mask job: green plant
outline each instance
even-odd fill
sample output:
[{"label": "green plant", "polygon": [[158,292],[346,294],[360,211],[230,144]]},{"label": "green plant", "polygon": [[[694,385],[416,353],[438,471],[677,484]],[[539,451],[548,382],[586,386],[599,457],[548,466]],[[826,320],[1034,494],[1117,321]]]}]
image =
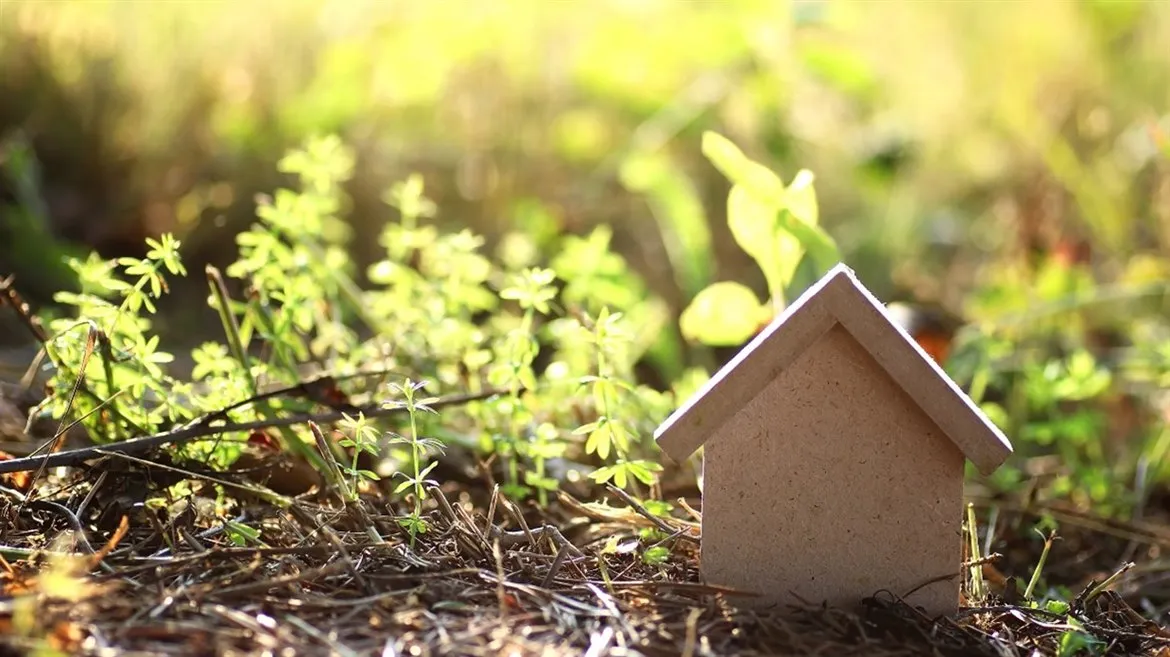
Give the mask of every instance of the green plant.
[{"label": "green plant", "polygon": [[522,390],[532,390],[537,387],[536,374],[532,366],[541,347],[535,333],[536,314],[547,315],[551,312],[550,303],[555,297],[557,290],[552,284],[556,273],[550,269],[530,268],[522,272],[509,274],[508,285],[499,293],[502,299],[516,302],[523,311],[519,324],[509,330],[500,346],[495,365],[488,375],[489,383],[509,390],[511,400],[507,406],[510,424],[497,447],[497,452],[507,463],[508,480],[504,490],[505,494],[523,496],[528,490],[521,485],[517,459],[522,454],[534,459],[536,469],[524,482],[529,486],[536,486],[542,504],[546,503],[548,489],[556,489],[556,482],[548,480],[544,475],[546,459],[559,455],[559,450],[550,450],[550,431],[536,432],[539,445],[526,446],[518,440],[521,434],[521,418],[527,416],[521,394]]},{"label": "green plant", "polygon": [[1085,631],[1083,623],[1074,618],[1069,618],[1068,623],[1073,629],[1064,631],[1061,635],[1057,655],[1061,657],[1072,657],[1076,655],[1104,655],[1109,643]]},{"label": "green plant", "polygon": [[260,537],[260,531],[248,525],[232,520],[224,520],[225,533],[235,546],[244,547],[250,544],[263,546],[264,544]]},{"label": "green plant", "polygon": [[405,436],[394,434],[390,439],[391,444],[407,445],[409,449],[408,473],[399,471],[394,474],[403,480],[395,489],[396,495],[411,490],[413,503],[412,510],[408,517],[400,520],[401,525],[406,528],[411,537],[412,545],[416,536],[427,531],[427,526],[422,517],[422,505],[425,498],[427,484],[438,485],[425,479],[438,464],[438,461],[424,462],[428,451],[441,451],[443,447],[442,443],[419,435],[418,413],[436,413],[426,405],[425,400],[416,400],[415,396],[426,384],[422,382],[413,382],[408,379],[403,385],[390,384],[391,390],[403,396],[403,404],[409,415],[409,433]]},{"label": "green plant", "polygon": [[1044,538],[1044,546],[1042,551],[1024,592],[1024,599],[1030,603],[1033,601],[1033,596],[1047,560],[1053,544],[1056,539],[1056,535],[1055,530],[1051,530]]},{"label": "green plant", "polygon": [[[988,275],[974,291],[967,309],[972,321],[960,334],[945,368],[1010,437],[1021,455],[1056,454],[1062,465],[1046,489],[1055,495],[1068,496],[1103,513],[1124,513],[1136,502],[1130,486],[1140,472],[1142,489],[1167,475],[1158,465],[1165,446],[1163,420],[1131,427],[1123,414],[1134,413],[1157,419],[1157,380],[1164,369],[1158,354],[1167,341],[1158,316],[1161,307],[1151,302],[1164,292],[1164,284],[1149,261],[1138,263],[1114,285],[1098,282],[1088,267],[1048,256],[1030,272],[1021,266],[988,267]],[[1016,468],[1008,467],[995,474],[992,480],[1005,489],[1017,488],[1022,478]]]},{"label": "green plant", "polygon": [[619,314],[611,314],[605,308],[592,324],[592,330],[582,329],[582,337],[594,347],[594,361],[597,374],[581,377],[581,385],[589,387],[599,416],[596,420],[579,427],[573,433],[586,436],[585,451],[607,461],[612,452],[616,458],[612,465],[601,467],[590,475],[595,482],[604,483],[611,480],[620,488],[625,488],[633,479],[650,486],[662,468],[658,463],[644,459],[632,458],[634,427],[622,414],[627,396],[636,396],[636,390],[621,377],[620,363],[624,361],[623,352],[627,345],[627,339],[621,326]]},{"label": "green plant", "polygon": [[752,290],[743,284],[731,281],[720,281],[701,290],[682,313],[680,324],[684,337],[711,345],[735,346],[747,340],[778,311],[784,307],[800,265],[807,257],[814,275],[822,274],[838,262],[840,258],[836,244],[818,224],[819,216],[811,172],[801,169],[790,184],[785,185],[778,176],[764,166],[748,158],[732,142],[712,131],[703,135],[703,152],[733,184],[727,203],[728,225],[738,245],[753,258],[764,274],[771,302],[761,304]]},{"label": "green plant", "polygon": [[675,333],[669,326],[672,321],[670,310],[662,299],[657,298],[647,289],[647,285],[624,258],[612,247],[613,229],[605,224],[594,227],[586,236],[567,236],[561,240],[549,264],[562,282],[560,298],[572,315],[575,310],[595,316],[604,308],[625,316],[625,324],[631,332],[630,357],[636,359],[643,358],[659,372],[665,380],[672,381],[683,373],[686,363],[686,355]]},{"label": "green plant", "polygon": [[[424,505],[437,454],[454,443],[501,467],[509,496],[535,495],[543,505],[560,483],[553,463],[562,459],[594,459],[593,480],[623,487],[652,486],[661,468],[652,458],[656,449],[647,437],[673,404],[672,396],[635,381],[634,366],[657,345],[666,311],[609,245],[605,231],[559,240],[559,252],[498,262],[480,252],[485,240],[467,230],[443,234],[434,222],[439,208],[425,196],[422,179],[414,175],[391,188],[385,199],[398,213],[381,231],[382,257],[368,268],[369,288],[357,286],[346,251],[343,183],[353,168],[353,156],[335,137],[313,138],[281,160],[280,169],[296,176],[300,185],[259,199],[256,222],[236,237],[240,255],[224,272],[207,267],[208,306],[219,318],[224,338],[204,341],[191,351],[191,380],[180,381],[162,368],[171,359],[149,319],[171,276],[185,276],[177,241],[169,235],[150,243],[146,258],[74,261],[83,291],[58,295],[77,317],[54,319],[49,349],[57,368],[45,410],[60,419],[77,418],[94,434],[113,441],[192,421],[268,421],[334,404],[304,381],[310,364],[339,376],[370,369],[403,373],[406,383],[391,385],[392,405],[404,409],[403,425],[346,412],[336,426],[340,441],[313,422],[272,431],[288,454],[312,463],[348,505],[358,501],[362,483],[378,477],[361,459],[376,454],[398,464],[392,494],[410,503],[402,524],[412,537],[427,530]],[[243,433],[185,445],[179,455],[227,469],[251,441]],[[440,416],[421,397],[424,379],[437,387],[475,392],[491,387],[503,393]],[[260,539],[238,523],[228,526],[229,540],[248,544]],[[304,392],[288,396],[264,394],[275,385]],[[683,390],[697,386],[697,372],[687,369]],[[365,399],[381,399],[377,387],[355,391]]]},{"label": "green plant", "polygon": [[[45,347],[55,367],[49,385],[57,392],[42,403],[42,407],[55,417],[84,417],[94,437],[112,441],[160,424],[192,418],[188,405],[176,402],[171,392],[174,381],[164,373],[161,366],[174,360],[172,354],[159,350],[159,337],[147,334],[152,324],[148,316],[156,311],[155,301],[167,290],[165,274],[182,275],[186,273],[179,256],[179,242],[166,234],[159,240],[148,239],[149,249],[144,259],[126,257],[104,262],[94,254],[84,261],[70,259],[70,265],[77,273],[82,290],[55,294],[56,301],[76,313],[77,318],[61,317],[48,322],[51,338]],[[103,381],[103,396],[84,382]],[[153,405],[138,403],[143,399],[162,401]]]},{"label": "green plant", "polygon": [[351,449],[352,457],[350,464],[345,468],[345,474],[349,475],[350,481],[346,494],[350,501],[357,501],[359,485],[362,480],[375,481],[379,479],[377,474],[369,470],[359,468],[358,463],[362,453],[374,456],[378,454],[377,442],[379,431],[363,414],[359,413],[356,419],[348,414],[343,414],[343,418],[339,423],[341,429],[345,436],[337,442],[342,446]]},{"label": "green plant", "polygon": [[650,547],[643,551],[642,557],[642,561],[648,565],[657,566],[662,566],[668,561],[670,554],[669,549],[663,546],[656,545]]}]

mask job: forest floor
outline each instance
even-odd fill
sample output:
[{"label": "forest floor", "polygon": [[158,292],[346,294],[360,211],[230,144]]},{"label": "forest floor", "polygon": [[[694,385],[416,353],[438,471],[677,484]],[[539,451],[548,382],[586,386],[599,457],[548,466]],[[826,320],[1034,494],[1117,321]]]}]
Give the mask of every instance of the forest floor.
[{"label": "forest floor", "polygon": [[[654,517],[632,499],[601,490],[606,502],[583,502],[564,492],[543,509],[511,503],[489,481],[454,483],[431,489],[427,531],[412,539],[376,489],[351,505],[314,490],[275,504],[233,485],[235,474],[184,471],[159,452],[132,457],[110,454],[81,467],[51,469],[35,483],[28,473],[5,476],[0,505],[0,654],[67,654],[282,655],[851,655],[1170,655],[1170,633],[1146,618],[1162,617],[1170,596],[1160,551],[1170,544],[1170,528],[1163,525],[1107,521],[1057,503],[974,500],[984,518],[994,507],[994,555],[982,568],[989,595],[951,618],[930,618],[887,592],[877,592],[853,610],[798,606],[764,613],[748,609],[741,594],[700,583],[697,522]],[[1068,609],[1036,608],[1017,595],[1039,560],[1043,542],[1033,529],[1040,518],[1056,520],[1062,530],[1043,567],[1045,583],[1071,591]],[[646,564],[637,536],[651,527],[665,534],[670,553],[663,563]],[[144,504],[147,492],[185,480],[191,495],[160,509]],[[237,492],[230,526],[216,519],[214,483]],[[1137,563],[1103,590],[1093,588],[1127,562]]]}]

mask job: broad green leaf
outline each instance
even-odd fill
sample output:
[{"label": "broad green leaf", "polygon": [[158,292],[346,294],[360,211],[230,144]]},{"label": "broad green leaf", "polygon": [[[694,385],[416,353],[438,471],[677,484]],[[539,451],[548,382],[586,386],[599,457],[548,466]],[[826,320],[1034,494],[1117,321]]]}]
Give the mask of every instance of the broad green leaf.
[{"label": "broad green leaf", "polygon": [[719,134],[707,131],[702,136],[702,150],[705,156],[734,184],[738,185],[742,184],[761,200],[779,205],[783,200],[785,188],[780,178],[768,168],[751,160],[731,141]]},{"label": "broad green leaf", "polygon": [[1085,632],[1069,630],[1062,633],[1059,642],[1057,656],[1062,657],[1072,657],[1079,654],[1092,654],[1097,653],[1104,646],[1104,642]]},{"label": "broad green leaf", "polygon": [[774,206],[752,195],[745,186],[736,185],[729,194],[727,206],[729,228],[738,245],[753,258],[764,273],[770,293],[775,300],[782,300],[784,290],[791,281],[805,250],[800,240],[790,231],[779,230],[778,216],[779,212]]},{"label": "broad green leaf", "polygon": [[752,291],[744,285],[734,282],[726,281],[713,284],[700,292],[682,314],[680,318],[680,328],[686,339],[716,346],[737,346],[753,336],[770,311],[767,306],[762,305]]},{"label": "broad green leaf", "polygon": [[819,224],[819,210],[814,185],[815,177],[809,170],[801,169],[787,188],[787,209],[800,221],[813,227]]},{"label": "broad green leaf", "polygon": [[806,169],[798,172],[790,187],[786,187],[778,176],[766,167],[751,160],[729,140],[715,133],[709,132],[703,136],[703,152],[734,185],[728,204],[729,225],[738,244],[757,261],[767,278],[771,294],[780,298],[780,291],[789,285],[802,256],[807,252],[818,272],[823,274],[841,259],[836,244],[819,226],[819,213],[813,184],[816,177]]},{"label": "broad green leaf", "polygon": [[1055,614],[1067,614],[1070,609],[1069,603],[1062,600],[1049,600],[1044,604],[1044,609]]},{"label": "broad green leaf", "polygon": [[832,238],[819,226],[806,223],[797,219],[790,209],[780,210],[777,220],[781,228],[789,232],[797,238],[806,250],[816,270],[818,276],[823,274],[840,262],[840,255],[838,247]]}]

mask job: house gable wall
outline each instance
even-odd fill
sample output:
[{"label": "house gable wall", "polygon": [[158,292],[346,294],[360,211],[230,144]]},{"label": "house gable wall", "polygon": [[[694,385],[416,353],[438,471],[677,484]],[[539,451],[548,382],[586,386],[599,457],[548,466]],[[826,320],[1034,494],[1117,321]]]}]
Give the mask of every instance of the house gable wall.
[{"label": "house gable wall", "polygon": [[754,604],[797,603],[791,592],[812,603],[853,604],[884,589],[901,596],[931,577],[955,575],[951,580],[927,585],[906,599],[932,613],[949,613],[957,607],[964,456],[959,450],[889,377],[843,327],[830,329],[738,412],[705,447],[702,566],[707,581],[763,594]]}]

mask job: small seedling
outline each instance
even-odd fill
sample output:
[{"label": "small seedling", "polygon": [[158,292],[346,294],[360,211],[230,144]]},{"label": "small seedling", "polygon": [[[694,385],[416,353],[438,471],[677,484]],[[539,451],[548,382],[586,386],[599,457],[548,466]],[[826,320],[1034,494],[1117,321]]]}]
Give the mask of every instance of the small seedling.
[{"label": "small seedling", "polygon": [[339,424],[345,436],[337,442],[342,446],[352,450],[352,460],[349,466],[344,468],[345,473],[350,476],[350,485],[349,490],[352,500],[356,500],[361,480],[374,481],[379,479],[378,475],[371,471],[358,468],[358,462],[362,453],[366,453],[373,456],[377,456],[377,443],[379,432],[363,414],[359,413],[357,419],[345,413]]},{"label": "small seedling", "polygon": [[407,529],[411,537],[412,547],[416,536],[427,531],[427,526],[422,517],[422,504],[426,497],[426,485],[439,485],[425,478],[438,465],[437,461],[424,465],[424,460],[428,449],[442,450],[442,444],[435,440],[422,437],[419,432],[419,414],[436,412],[424,404],[426,400],[416,400],[416,393],[425,388],[426,382],[415,382],[407,379],[403,385],[390,384],[390,388],[402,396],[403,400],[402,404],[409,414],[410,431],[406,437],[394,433],[389,443],[409,446],[409,473],[398,472],[394,475],[404,480],[394,489],[395,495],[411,490],[413,505],[410,515],[399,522]]},{"label": "small seedling", "polygon": [[1054,528],[1044,537],[1044,546],[1035,568],[1024,593],[1024,599],[1030,603],[1032,602],[1035,589],[1039,581],[1054,541],[1058,538]]}]

